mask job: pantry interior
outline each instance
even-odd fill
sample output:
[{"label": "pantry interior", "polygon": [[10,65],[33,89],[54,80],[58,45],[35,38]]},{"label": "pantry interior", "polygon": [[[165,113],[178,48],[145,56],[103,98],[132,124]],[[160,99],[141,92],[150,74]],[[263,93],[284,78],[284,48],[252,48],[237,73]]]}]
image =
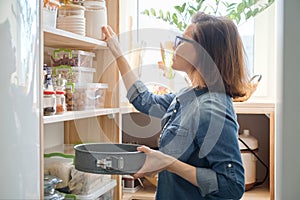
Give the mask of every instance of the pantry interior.
[{"label": "pantry interior", "polygon": [[[68,111],[61,115],[46,116],[42,117],[41,134],[43,138],[43,142],[42,146],[44,150],[43,154],[50,154],[54,152],[61,152],[67,154],[72,154],[72,146],[75,144],[89,142],[103,142],[122,143],[123,127],[128,125],[129,121],[126,115],[137,112],[124,100],[124,92],[118,70],[112,61],[112,58],[105,43],[97,39],[89,37],[83,36],[59,29],[53,29],[42,25],[44,54],[45,61],[49,56],[48,48],[58,49],[62,48],[76,50],[81,50],[94,53],[93,64],[96,71],[93,75],[94,82],[107,84],[108,88],[105,89],[105,100],[103,108],[99,108],[90,110],[72,111]],[[262,186],[249,191],[249,195],[257,193],[256,199],[260,199],[259,195],[261,195],[261,199],[274,199],[274,102],[269,99],[262,99],[258,98],[248,102],[235,103],[235,107],[237,112],[241,130],[248,129],[260,142],[259,154],[269,167],[269,177],[266,183]],[[122,184],[122,177],[118,175],[113,175],[111,180],[115,180],[106,191],[113,191],[112,199],[153,199],[155,194],[155,187],[145,180],[144,187],[134,193],[123,191]],[[107,17],[107,23],[118,33],[122,32],[120,29],[122,21],[119,11],[122,3],[116,0],[106,1]],[[258,165],[257,172],[258,179],[262,179],[265,170]],[[247,199],[247,193],[243,199]]]}]

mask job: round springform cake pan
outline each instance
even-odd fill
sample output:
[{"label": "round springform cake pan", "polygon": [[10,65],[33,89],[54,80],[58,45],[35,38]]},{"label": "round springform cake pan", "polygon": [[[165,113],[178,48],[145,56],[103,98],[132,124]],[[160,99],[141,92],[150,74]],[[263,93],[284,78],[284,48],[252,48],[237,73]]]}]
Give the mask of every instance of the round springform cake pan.
[{"label": "round springform cake pan", "polygon": [[147,156],[143,152],[137,151],[137,147],[141,145],[129,144],[122,144],[100,143],[91,143],[89,144],[79,144],[74,147],[75,151],[75,168],[80,171],[92,173],[103,174],[133,174],[137,172],[143,165]]}]

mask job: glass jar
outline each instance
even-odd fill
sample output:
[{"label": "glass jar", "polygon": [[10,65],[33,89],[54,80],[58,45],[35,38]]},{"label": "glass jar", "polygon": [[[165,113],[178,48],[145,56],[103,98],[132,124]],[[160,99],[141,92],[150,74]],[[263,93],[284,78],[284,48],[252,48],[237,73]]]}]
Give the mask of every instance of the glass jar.
[{"label": "glass jar", "polygon": [[64,91],[57,90],[56,93],[56,114],[61,114],[65,112],[66,112],[66,108],[65,93]]},{"label": "glass jar", "polygon": [[102,29],[102,25],[103,26],[107,25],[107,13],[106,4],[104,0],[87,0],[85,1],[84,2],[84,6],[86,9],[85,13],[86,23],[86,36],[91,37],[97,39],[103,39]]},{"label": "glass jar", "polygon": [[44,91],[43,100],[44,116],[50,116],[55,114],[56,112],[56,98],[55,91]]}]

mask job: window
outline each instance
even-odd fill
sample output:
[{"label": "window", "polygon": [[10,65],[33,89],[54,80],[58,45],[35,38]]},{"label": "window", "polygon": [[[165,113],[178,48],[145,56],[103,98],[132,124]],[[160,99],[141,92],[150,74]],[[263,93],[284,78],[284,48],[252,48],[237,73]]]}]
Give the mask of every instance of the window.
[{"label": "window", "polygon": [[[166,10],[171,10],[177,4],[181,4],[182,0],[127,0],[121,1],[127,8],[127,14],[121,6],[122,13],[121,26],[120,30],[124,32],[132,30],[138,30],[132,39],[133,43],[141,45],[141,44],[145,47],[142,56],[142,61],[143,59],[141,74],[150,68],[153,70],[150,73],[146,72],[147,76],[146,78],[141,75],[141,79],[147,81],[154,77],[157,77],[157,73],[163,73],[158,70],[157,63],[161,58],[159,47],[159,42],[173,41],[175,35],[180,33],[174,26],[170,25],[166,22],[141,14],[143,10],[151,8]],[[270,71],[270,67],[274,64],[274,38],[274,32],[270,32],[270,30],[274,30],[274,5],[259,15],[255,19],[251,19],[244,23],[239,25],[238,28],[241,35],[247,56],[247,66],[251,75],[258,74],[262,74],[263,78],[254,96],[264,97],[274,97],[273,82],[274,72]],[[175,78],[182,77],[180,81],[176,80],[174,85],[170,84],[171,79],[166,82],[162,77],[164,84],[169,85],[176,91],[186,85],[186,82],[183,74],[176,72]],[[155,35],[151,34],[151,29],[160,30],[159,34]],[[154,74],[151,76],[148,74]]]}]

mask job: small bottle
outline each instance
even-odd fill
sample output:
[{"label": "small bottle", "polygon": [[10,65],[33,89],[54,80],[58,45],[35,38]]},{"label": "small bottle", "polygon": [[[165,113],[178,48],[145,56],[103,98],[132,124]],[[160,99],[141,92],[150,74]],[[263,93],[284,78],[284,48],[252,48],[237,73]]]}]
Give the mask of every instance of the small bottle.
[{"label": "small bottle", "polygon": [[56,93],[56,114],[61,114],[65,112],[66,112],[66,107],[65,92],[60,90],[57,90]]},{"label": "small bottle", "polygon": [[56,98],[55,91],[51,91],[50,89],[50,91],[46,90],[45,92],[44,90],[43,100],[44,116],[50,116],[55,114],[56,112]]},{"label": "small bottle", "polygon": [[63,91],[65,90],[65,86],[67,82],[67,81],[66,79],[62,77],[62,74],[58,74],[57,78],[55,80],[56,90]]}]

